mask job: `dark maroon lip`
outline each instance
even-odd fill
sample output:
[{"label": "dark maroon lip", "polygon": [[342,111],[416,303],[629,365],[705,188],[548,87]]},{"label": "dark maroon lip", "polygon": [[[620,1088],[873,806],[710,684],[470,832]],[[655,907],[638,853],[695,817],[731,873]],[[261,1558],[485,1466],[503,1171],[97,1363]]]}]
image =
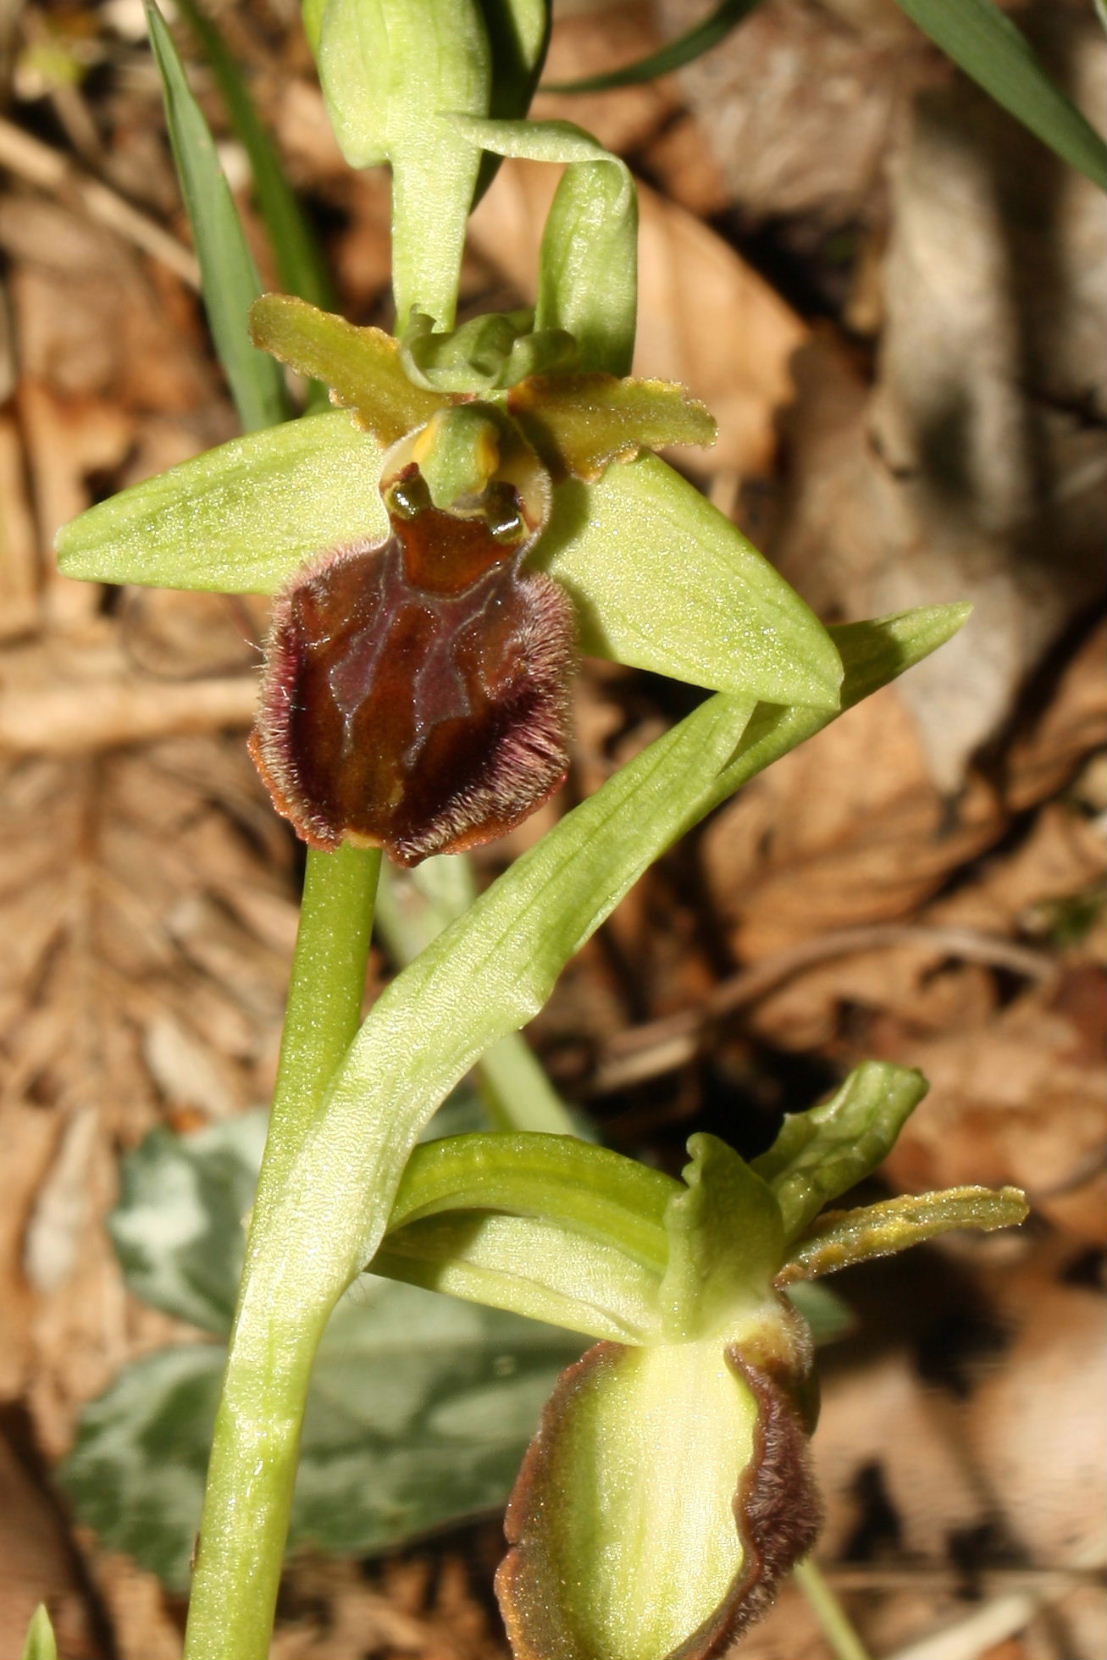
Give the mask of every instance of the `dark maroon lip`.
[{"label": "dark maroon lip", "polygon": [[412,865],[434,853],[460,851],[502,835],[543,804],[563,782],[568,763],[569,679],[574,662],[572,609],[566,595],[550,578],[522,570],[530,537],[519,513],[515,535],[504,503],[496,501],[494,519],[441,512],[410,491],[390,514],[392,534],[381,544],[356,544],[330,552],[297,577],[276,603],[251,751],[277,807],[309,845],[332,849],[345,840],[384,848],[400,864]]}]

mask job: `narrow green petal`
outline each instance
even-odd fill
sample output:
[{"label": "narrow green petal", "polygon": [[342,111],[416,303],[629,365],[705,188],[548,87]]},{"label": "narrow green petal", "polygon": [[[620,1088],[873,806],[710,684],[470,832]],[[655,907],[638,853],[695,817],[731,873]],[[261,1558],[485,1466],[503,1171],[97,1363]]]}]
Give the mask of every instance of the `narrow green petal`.
[{"label": "narrow green petal", "polygon": [[557,489],[551,523],[531,558],[568,589],[578,608],[581,650],[693,683],[774,703],[837,709],[843,668],[833,642],[809,609],[742,533],[662,460],[649,454],[629,464],[612,466],[594,485],[570,480]]},{"label": "narrow green petal", "polygon": [[450,401],[438,393],[415,386],[401,368],[398,343],[380,329],[360,327],[291,295],[265,294],[255,302],[250,312],[250,330],[253,343],[304,375],[324,382],[331,390],[333,403],[356,412],[359,424],[386,448],[427,419]]},{"label": "narrow green petal", "polygon": [[995,1190],[979,1187],[964,1187],[920,1195],[906,1195],[849,1211],[829,1213],[819,1219],[808,1234],[793,1248],[778,1284],[810,1279],[886,1255],[893,1254],[955,1229],[990,1231],[1020,1224],[1030,1211],[1024,1194],[1013,1186]]},{"label": "narrow green petal", "polygon": [[362,539],[381,541],[389,529],[378,487],[382,450],[373,438],[358,431],[350,414],[338,412],[314,416],[239,438],[183,463],[88,510],[59,531],[56,545],[62,573],[78,579],[229,592],[276,593],[299,565],[324,549]]},{"label": "narrow green petal", "polygon": [[577,478],[595,481],[613,461],[634,459],[640,447],[655,449],[675,444],[712,445],[718,429],[708,409],[677,383],[631,378],[620,379],[599,372],[531,377],[513,388],[507,406],[551,467],[558,461]]}]

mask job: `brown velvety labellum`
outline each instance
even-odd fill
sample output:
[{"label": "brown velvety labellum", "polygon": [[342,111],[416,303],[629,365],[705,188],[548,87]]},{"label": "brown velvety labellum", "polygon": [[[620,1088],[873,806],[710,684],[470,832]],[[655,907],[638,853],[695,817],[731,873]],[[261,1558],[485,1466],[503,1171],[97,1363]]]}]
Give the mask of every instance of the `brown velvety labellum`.
[{"label": "brown velvety labellum", "polygon": [[327,555],[294,582],[276,601],[258,720],[250,741],[251,752],[279,810],[310,845],[330,850],[343,841],[384,848],[399,864],[412,865],[433,854],[460,851],[506,833],[544,802],[562,782],[567,768],[568,681],[573,659],[573,617],[568,599],[552,579],[520,570],[527,547],[505,546],[481,517],[459,518],[428,506],[409,514],[391,513],[392,535],[381,545],[353,545]]}]

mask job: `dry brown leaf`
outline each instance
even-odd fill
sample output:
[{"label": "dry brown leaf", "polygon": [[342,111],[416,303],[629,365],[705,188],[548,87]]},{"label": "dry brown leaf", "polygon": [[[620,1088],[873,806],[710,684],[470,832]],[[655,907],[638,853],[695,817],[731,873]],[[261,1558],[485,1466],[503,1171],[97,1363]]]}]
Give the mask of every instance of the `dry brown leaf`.
[{"label": "dry brown leaf", "polygon": [[[771,0],[759,6],[721,45],[680,72],[678,83],[725,179],[731,201],[756,218],[810,213],[827,225],[871,215],[889,141],[906,94],[928,71],[929,49],[889,0],[810,5],[803,0]],[[697,0],[661,0],[660,11],[667,39],[702,20],[704,13]]]}]

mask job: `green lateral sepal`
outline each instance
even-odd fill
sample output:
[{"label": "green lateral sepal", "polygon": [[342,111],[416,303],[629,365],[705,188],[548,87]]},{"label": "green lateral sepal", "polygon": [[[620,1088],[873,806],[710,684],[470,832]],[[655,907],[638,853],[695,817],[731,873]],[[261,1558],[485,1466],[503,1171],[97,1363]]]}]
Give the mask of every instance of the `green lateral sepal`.
[{"label": "green lateral sepal", "polygon": [[773,1371],[747,1356],[742,1346],[713,1338],[641,1348],[602,1342],[562,1375],[525,1461],[505,1519],[510,1550],[497,1576],[497,1592],[515,1654],[528,1660],[705,1660],[722,1652],[770,1600],[775,1583],[813,1543],[820,1510],[807,1465],[806,1436],[788,1389]]}]

